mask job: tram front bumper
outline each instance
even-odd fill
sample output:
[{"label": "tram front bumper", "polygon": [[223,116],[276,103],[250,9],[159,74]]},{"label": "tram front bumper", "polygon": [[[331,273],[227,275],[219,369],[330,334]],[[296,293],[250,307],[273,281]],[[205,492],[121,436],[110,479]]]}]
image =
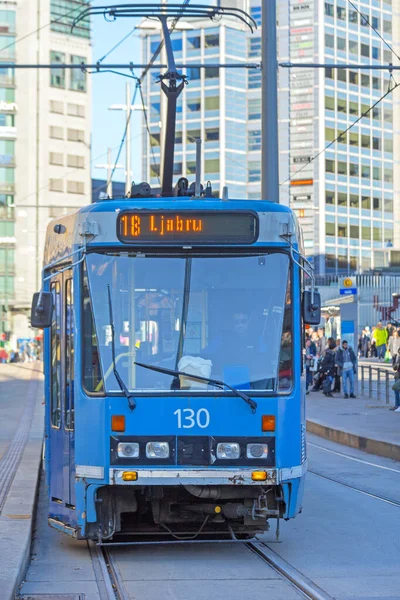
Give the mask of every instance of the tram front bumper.
[{"label": "tram front bumper", "polygon": [[[109,468],[109,485],[134,485],[139,486],[174,485],[276,485],[294,479],[301,478],[307,470],[307,461],[301,465],[279,469],[274,468],[264,469],[258,468],[216,469],[154,469],[129,467],[123,468]],[[136,473],[136,480],[123,480],[123,473]],[[254,472],[266,474],[266,478],[254,480]]]}]

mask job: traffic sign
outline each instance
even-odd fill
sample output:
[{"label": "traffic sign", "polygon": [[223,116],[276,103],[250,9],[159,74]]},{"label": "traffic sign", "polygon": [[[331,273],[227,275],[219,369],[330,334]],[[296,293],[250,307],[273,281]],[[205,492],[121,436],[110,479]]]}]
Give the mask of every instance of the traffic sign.
[{"label": "traffic sign", "polygon": [[340,295],[356,295],[357,293],[357,286],[355,277],[346,277],[339,279],[339,287]]}]

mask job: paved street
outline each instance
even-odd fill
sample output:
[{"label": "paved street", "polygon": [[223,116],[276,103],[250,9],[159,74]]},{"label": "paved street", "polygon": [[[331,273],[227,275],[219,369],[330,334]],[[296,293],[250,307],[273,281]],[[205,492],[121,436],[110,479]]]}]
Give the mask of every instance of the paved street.
[{"label": "paved street", "polygon": [[[275,528],[261,538],[279,555],[337,600],[400,599],[400,572],[398,568],[400,549],[400,463],[370,455],[325,441],[315,436],[309,436],[309,466],[303,512],[296,520],[281,524],[280,543],[275,542]],[[112,554],[130,600],[156,600],[162,597],[168,600],[205,600],[211,598],[218,600],[266,600],[289,600],[302,596],[244,545],[225,544],[185,545],[177,547],[167,546],[113,549]],[[87,600],[100,599],[93,566],[85,544],[73,541],[46,527],[43,503],[40,509],[32,562],[21,594],[85,592]]]}]

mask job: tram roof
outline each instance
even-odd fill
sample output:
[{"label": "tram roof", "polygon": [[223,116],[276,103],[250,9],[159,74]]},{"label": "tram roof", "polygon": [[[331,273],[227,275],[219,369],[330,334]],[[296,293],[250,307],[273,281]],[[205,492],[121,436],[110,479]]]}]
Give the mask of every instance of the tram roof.
[{"label": "tram roof", "polygon": [[[80,209],[50,221],[47,228],[44,255],[44,264],[46,265],[68,254],[82,244],[84,239],[81,233],[89,227],[94,227],[98,234],[91,239],[87,237],[87,248],[99,246],[103,247],[109,245],[127,247],[118,240],[116,232],[116,220],[120,211],[127,210],[145,210],[226,211],[253,211],[259,215],[260,223],[259,239],[252,246],[264,245],[284,246],[288,244],[279,236],[284,232],[283,228],[286,224],[292,233],[291,243],[302,245],[302,236],[294,212],[288,207],[281,204],[263,200],[254,200],[232,199],[226,201],[216,198],[208,198],[196,199],[185,197],[174,197],[170,198],[124,198],[104,200],[85,206]],[[61,226],[61,234],[54,230],[56,225]],[[115,219],[110,218],[110,213],[115,214]]]}]

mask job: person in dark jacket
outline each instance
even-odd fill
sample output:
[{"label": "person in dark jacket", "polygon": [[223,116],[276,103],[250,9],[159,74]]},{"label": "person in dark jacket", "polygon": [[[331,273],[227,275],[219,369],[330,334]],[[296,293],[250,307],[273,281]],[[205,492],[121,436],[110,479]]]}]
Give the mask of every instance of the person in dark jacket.
[{"label": "person in dark jacket", "polygon": [[311,369],[314,365],[315,357],[316,359],[317,350],[316,346],[312,340],[309,337],[306,341],[305,352],[305,357],[306,379],[306,392],[308,395],[308,389],[309,385],[312,385],[313,381],[313,373]]},{"label": "person in dark jacket", "polygon": [[328,344],[328,348],[326,350],[320,366],[320,370],[323,376],[323,380],[322,387],[324,395],[328,397],[333,397],[332,392],[331,394],[332,382],[334,377],[335,361],[335,356],[336,344],[334,340],[330,340]]},{"label": "person in dark jacket", "polygon": [[353,349],[349,346],[347,341],[343,340],[341,347],[336,350],[336,364],[338,371],[342,378],[343,389],[344,393],[344,398],[349,398],[348,389],[348,383],[350,388],[350,397],[355,399],[354,388],[354,377],[356,370],[357,359]]}]

